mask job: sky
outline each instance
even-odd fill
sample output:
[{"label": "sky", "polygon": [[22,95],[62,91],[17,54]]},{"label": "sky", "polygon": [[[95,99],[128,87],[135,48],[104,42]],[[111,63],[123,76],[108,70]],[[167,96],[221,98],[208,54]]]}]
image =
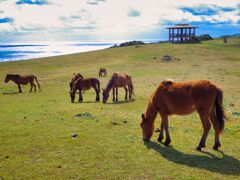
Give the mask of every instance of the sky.
[{"label": "sky", "polygon": [[154,0],[0,0],[0,42],[57,41],[87,41],[92,40],[102,41],[144,39],[157,39],[164,40],[168,39],[168,32],[166,28],[181,23],[185,23],[198,26],[197,35],[204,34],[209,34],[214,37],[218,37],[222,35],[235,34],[240,33],[240,0]]}]

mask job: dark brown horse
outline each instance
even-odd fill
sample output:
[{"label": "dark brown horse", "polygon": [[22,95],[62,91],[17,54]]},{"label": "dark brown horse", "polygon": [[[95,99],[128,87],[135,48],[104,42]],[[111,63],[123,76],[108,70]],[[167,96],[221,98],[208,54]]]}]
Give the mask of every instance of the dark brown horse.
[{"label": "dark brown horse", "polygon": [[107,74],[106,68],[100,68],[99,71],[99,77],[103,77],[108,75]]},{"label": "dark brown horse", "polygon": [[79,73],[75,74],[77,73],[74,73],[71,80],[69,84],[70,88],[70,93],[72,90],[72,89],[74,82],[78,80],[79,78],[83,79],[83,76]]},{"label": "dark brown horse", "polygon": [[223,131],[224,127],[224,123],[226,118],[222,103],[223,93],[221,89],[207,80],[192,81],[186,82],[175,83],[171,81],[167,80],[160,83],[160,84],[150,98],[148,106],[145,114],[142,114],[142,121],[141,125],[143,133],[143,141],[149,141],[153,133],[154,127],[154,121],[158,113],[160,114],[162,120],[160,130],[158,141],[161,142],[164,137],[164,130],[166,135],[165,145],[168,145],[171,141],[169,130],[168,116],[173,114],[180,115],[185,115],[190,114],[195,111],[197,111],[200,117],[203,127],[204,132],[197,148],[200,151],[205,145],[206,139],[212,123],[215,131],[215,143],[213,149],[217,150],[221,146],[219,138],[219,134]]},{"label": "dark brown horse", "polygon": [[79,90],[79,102],[83,102],[82,91],[91,89],[92,87],[95,90],[96,94],[96,101],[99,101],[100,100],[99,96],[100,90],[100,83],[98,79],[94,78],[83,79],[79,78],[78,80],[74,82],[72,89],[70,93],[71,101],[73,104],[75,97],[76,91]]},{"label": "dark brown horse", "polygon": [[[129,91],[129,99],[131,100],[132,95],[134,94],[133,89],[133,85],[132,80],[130,75],[126,74],[125,73],[121,74],[117,72],[114,72],[112,76],[107,85],[105,89],[101,89],[103,90],[103,103],[106,103],[108,99],[110,90],[112,89],[113,91],[113,101],[118,101],[118,87],[123,87],[125,91],[125,100],[127,100],[127,94]],[[116,93],[116,97],[115,99],[115,95]]]},{"label": "dark brown horse", "polygon": [[38,81],[36,76],[32,75],[27,75],[21,76],[17,74],[7,74],[5,78],[5,81],[4,82],[6,83],[11,80],[17,84],[18,86],[19,91],[20,93],[22,92],[21,85],[25,85],[29,83],[30,83],[31,89],[30,87],[30,92],[32,92],[32,88],[34,87],[34,91],[36,92],[36,85],[34,83],[34,79],[37,83],[39,88],[39,90],[41,90],[40,85]]}]

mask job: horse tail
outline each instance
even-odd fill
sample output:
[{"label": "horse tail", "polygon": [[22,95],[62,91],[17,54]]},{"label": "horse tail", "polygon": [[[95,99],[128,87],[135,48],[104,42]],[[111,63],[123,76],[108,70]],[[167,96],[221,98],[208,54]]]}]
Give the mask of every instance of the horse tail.
[{"label": "horse tail", "polygon": [[41,89],[40,85],[36,76],[34,76],[34,78],[36,81],[38,85],[39,90],[41,91]]},{"label": "horse tail", "polygon": [[134,94],[134,86],[133,85],[131,76],[129,76],[129,82],[130,80],[129,85],[131,94],[135,95]]},{"label": "horse tail", "polygon": [[223,132],[225,121],[227,119],[223,106],[222,102],[223,100],[223,91],[219,88],[217,88],[217,95],[215,101],[215,115],[217,122],[220,132],[220,133]]}]

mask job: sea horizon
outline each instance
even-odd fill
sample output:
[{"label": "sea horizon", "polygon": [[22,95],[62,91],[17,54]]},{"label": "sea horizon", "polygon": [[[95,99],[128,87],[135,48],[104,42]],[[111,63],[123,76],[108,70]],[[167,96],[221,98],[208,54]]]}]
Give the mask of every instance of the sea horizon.
[{"label": "sea horizon", "polygon": [[[116,44],[118,45],[123,42],[131,41],[133,40],[119,40],[111,41],[107,40],[103,41],[94,40],[90,41],[53,41],[19,42],[10,42],[8,43],[4,42],[0,42],[0,62],[18,61],[23,60],[28,60],[47,57],[51,57],[55,56],[72,54],[100,50],[108,48]],[[140,39],[140,41],[142,41],[146,43],[151,43],[158,42],[161,40],[157,39]]]}]

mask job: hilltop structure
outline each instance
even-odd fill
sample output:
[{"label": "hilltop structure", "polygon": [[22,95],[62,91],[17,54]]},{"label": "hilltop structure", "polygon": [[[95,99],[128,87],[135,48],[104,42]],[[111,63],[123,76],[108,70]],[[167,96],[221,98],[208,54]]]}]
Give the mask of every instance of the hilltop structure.
[{"label": "hilltop structure", "polygon": [[176,24],[176,25],[172,27],[168,27],[167,29],[169,30],[169,42],[176,43],[194,43],[196,42],[196,38],[195,34],[196,32],[196,28],[198,28],[199,27],[188,25],[190,24]]}]

